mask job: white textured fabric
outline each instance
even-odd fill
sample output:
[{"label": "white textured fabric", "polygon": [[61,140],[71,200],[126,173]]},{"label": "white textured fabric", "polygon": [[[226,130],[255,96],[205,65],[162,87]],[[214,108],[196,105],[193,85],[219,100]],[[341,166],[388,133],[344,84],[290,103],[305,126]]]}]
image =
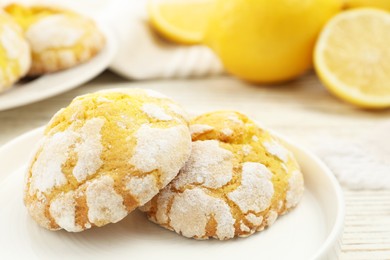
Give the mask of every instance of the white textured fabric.
[{"label": "white textured fabric", "polygon": [[339,137],[328,135],[322,133],[321,137],[308,136],[306,142],[312,151],[316,153],[328,166],[334,173],[340,182],[345,186],[352,189],[390,189],[390,120],[378,123],[377,127],[368,132],[362,133],[356,138]]},{"label": "white textured fabric", "polygon": [[188,46],[173,44],[159,37],[150,27],[147,20],[146,5],[147,0],[118,0],[111,3],[105,11],[101,13],[104,18],[113,29],[119,44],[118,52],[110,67],[114,71],[125,77],[132,79],[173,78],[195,77],[213,75],[222,73],[223,69],[220,62],[209,48],[200,45]]}]

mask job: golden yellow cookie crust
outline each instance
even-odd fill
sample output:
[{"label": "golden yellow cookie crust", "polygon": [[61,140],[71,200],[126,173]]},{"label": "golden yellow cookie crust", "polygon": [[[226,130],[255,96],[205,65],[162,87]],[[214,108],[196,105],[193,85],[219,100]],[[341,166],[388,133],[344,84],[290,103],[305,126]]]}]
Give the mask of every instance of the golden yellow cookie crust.
[{"label": "golden yellow cookie crust", "polygon": [[32,53],[32,65],[28,74],[32,76],[59,71],[76,66],[89,60],[98,54],[105,45],[105,39],[103,35],[92,20],[74,12],[56,7],[44,6],[25,6],[18,4],[7,5],[4,10],[12,16],[23,29],[26,37],[30,44]]},{"label": "golden yellow cookie crust", "polygon": [[117,89],[85,95],[75,98],[68,107],[60,110],[47,125],[42,139],[27,172],[24,197],[24,202],[30,214],[39,225],[51,230],[63,229],[73,232],[83,231],[94,226],[101,226],[119,221],[137,207],[147,202],[174,178],[190,155],[191,145],[190,133],[183,109],[171,100],[154,91],[137,89]]},{"label": "golden yellow cookie crust", "polygon": [[7,90],[9,88],[17,81],[26,74],[30,67],[31,61],[30,49],[28,43],[24,37],[21,29],[17,23],[7,14],[1,11],[0,12],[0,92]]},{"label": "golden yellow cookie crust", "polygon": [[278,216],[284,214],[297,205],[303,194],[303,177],[298,164],[293,155],[282,144],[279,139],[257,125],[245,115],[230,111],[221,111],[201,115],[192,120],[190,124],[193,144],[191,156],[177,177],[165,188],[149,202],[141,208],[151,221],[185,236],[197,239],[207,239],[211,237],[222,240],[229,239],[237,236],[246,237],[273,224]]}]

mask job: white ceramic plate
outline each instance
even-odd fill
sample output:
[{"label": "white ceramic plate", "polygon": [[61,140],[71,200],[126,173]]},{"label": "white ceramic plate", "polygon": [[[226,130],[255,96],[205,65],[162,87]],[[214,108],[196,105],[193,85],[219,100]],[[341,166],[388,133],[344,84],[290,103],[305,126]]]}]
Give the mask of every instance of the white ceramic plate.
[{"label": "white ceramic plate", "polygon": [[106,45],[99,54],[89,61],[69,69],[45,75],[25,83],[18,83],[10,89],[0,94],[0,111],[17,107],[39,101],[59,94],[79,86],[95,77],[108,67],[116,52],[117,46],[113,36],[109,29],[102,25],[98,26],[105,36],[106,40]]},{"label": "white ceramic plate", "polygon": [[24,135],[5,145],[0,151],[0,259],[137,259],[256,259],[335,259],[338,249],[338,240],[341,234],[344,214],[344,207],[341,190],[331,172],[313,155],[296,145],[286,143],[296,156],[303,170],[306,188],[303,199],[296,209],[286,215],[279,218],[271,228],[248,237],[224,241],[209,240],[205,241],[198,241],[182,237],[173,232],[163,229],[150,222],[138,211],[132,213],[121,222],[90,230],[80,233],[68,233],[64,231],[51,232],[40,227],[28,216],[22,202],[22,198],[24,171],[27,165],[33,146],[42,135],[43,128],[39,128]]}]

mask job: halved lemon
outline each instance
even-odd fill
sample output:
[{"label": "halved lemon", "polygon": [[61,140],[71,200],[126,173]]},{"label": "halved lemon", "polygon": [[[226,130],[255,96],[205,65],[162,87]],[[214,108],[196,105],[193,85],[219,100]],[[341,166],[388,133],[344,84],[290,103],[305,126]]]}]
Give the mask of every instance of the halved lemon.
[{"label": "halved lemon", "polygon": [[184,44],[196,44],[202,42],[209,14],[214,2],[213,0],[149,0],[148,5],[148,11],[151,24],[162,36],[174,42]]},{"label": "halved lemon", "polygon": [[337,96],[346,101],[365,108],[383,108],[390,107],[390,13],[378,9],[362,8],[341,13],[337,15],[329,21],[321,33],[316,44],[314,56],[315,67],[318,75],[326,87]]}]

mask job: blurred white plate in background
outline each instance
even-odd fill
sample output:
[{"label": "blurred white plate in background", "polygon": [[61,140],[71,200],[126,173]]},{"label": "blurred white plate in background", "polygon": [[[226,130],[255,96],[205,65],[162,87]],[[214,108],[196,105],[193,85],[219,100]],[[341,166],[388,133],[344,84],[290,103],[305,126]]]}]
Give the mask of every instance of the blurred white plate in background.
[{"label": "blurred white plate in background", "polygon": [[218,241],[214,240],[200,241],[185,238],[162,228],[148,221],[141,212],[135,211],[117,224],[111,224],[101,228],[96,228],[79,233],[68,233],[64,231],[51,232],[40,227],[30,218],[22,202],[23,184],[24,173],[28,163],[32,149],[42,135],[44,128],[38,128],[12,141],[0,149],[0,246],[0,259],[162,259],[197,259],[222,259],[226,260],[253,259],[337,259],[336,255],[340,248],[338,243],[341,235],[344,215],[344,205],[341,190],[334,176],[323,163],[309,152],[296,145],[286,142],[286,144],[296,157],[301,166],[305,179],[305,191],[303,199],[296,209],[278,219],[272,227],[262,232],[257,233],[247,238],[234,239],[227,241]]},{"label": "blurred white plate in background", "polygon": [[69,69],[45,75],[42,76],[25,83],[18,83],[10,89],[3,93],[0,93],[0,111],[17,107],[39,101],[62,93],[79,86],[95,77],[107,68],[116,54],[117,44],[111,32],[106,26],[99,24],[99,27],[105,36],[106,40],[106,44],[100,53],[89,61]]}]

